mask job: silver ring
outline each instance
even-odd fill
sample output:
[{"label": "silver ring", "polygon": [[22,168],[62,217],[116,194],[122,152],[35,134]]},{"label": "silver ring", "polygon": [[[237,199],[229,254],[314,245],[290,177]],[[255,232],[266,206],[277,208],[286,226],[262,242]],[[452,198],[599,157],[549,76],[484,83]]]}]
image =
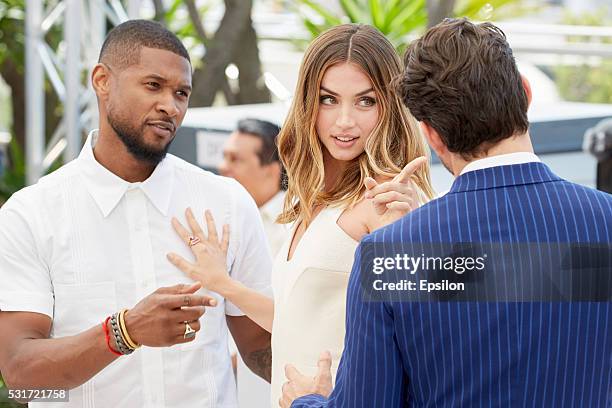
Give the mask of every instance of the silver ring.
[{"label": "silver ring", "polygon": [[186,321],[185,323],[185,327],[184,336],[183,334],[184,339],[190,339],[195,337],[196,333],[196,332]]}]

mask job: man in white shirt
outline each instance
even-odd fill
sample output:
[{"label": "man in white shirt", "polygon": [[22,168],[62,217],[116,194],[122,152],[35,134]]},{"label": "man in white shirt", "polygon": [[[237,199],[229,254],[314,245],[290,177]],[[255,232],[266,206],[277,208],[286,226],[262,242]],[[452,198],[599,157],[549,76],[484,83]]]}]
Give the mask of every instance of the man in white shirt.
[{"label": "man in white shirt", "polygon": [[230,136],[224,145],[223,154],[223,160],[219,168],[220,174],[236,179],[251,195],[259,208],[264,227],[273,256],[277,254],[286,238],[288,229],[286,225],[276,223],[276,219],[282,211],[286,187],[282,165],[280,161],[276,144],[276,138],[281,129],[277,125],[263,120],[247,118],[239,121],[236,129]]},{"label": "man in white shirt", "polygon": [[268,293],[271,259],[255,203],[237,182],[206,172],[166,153],[185,114],[191,90],[191,65],[188,53],[177,38],[158,23],[133,19],[113,29],[107,36],[91,78],[99,104],[99,130],[91,132],[79,157],[33,185],[13,195],[0,212],[0,369],[9,388],[16,390],[39,389],[70,389],[68,407],[236,407],[235,387],[227,344],[228,326],[248,366],[266,379],[270,374],[270,336],[218,294],[202,290],[166,259],[168,251],[190,256],[189,242],[183,242],[170,227],[173,216],[184,222],[186,208],[191,208],[198,218],[209,208],[220,225],[230,224],[231,234],[227,257],[228,272],[247,286]]}]

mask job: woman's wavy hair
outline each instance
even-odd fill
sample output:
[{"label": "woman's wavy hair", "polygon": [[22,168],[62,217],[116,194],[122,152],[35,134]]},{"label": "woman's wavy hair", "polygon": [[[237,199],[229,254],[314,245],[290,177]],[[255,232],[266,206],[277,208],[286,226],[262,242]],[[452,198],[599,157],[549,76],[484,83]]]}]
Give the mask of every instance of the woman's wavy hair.
[{"label": "woman's wavy hair", "polygon": [[[312,219],[315,207],[319,205],[342,206],[352,206],[357,203],[365,192],[364,179],[369,176],[395,177],[408,162],[420,156],[429,156],[429,150],[413,118],[395,93],[392,83],[402,72],[402,63],[391,43],[376,28],[361,24],[344,24],[329,29],[316,38],[306,50],[299,73],[295,95],[286,120],[277,139],[280,158],[288,174],[288,186],[283,210],[277,221],[284,224],[300,220],[308,225]],[[322,147],[315,126],[318,113],[321,82],[326,70],[333,65],[347,62],[355,64],[367,75],[373,85],[379,108],[379,120],[368,139],[363,153],[350,162],[334,187],[324,190],[324,169]],[[414,173],[413,180],[423,196],[423,201],[433,198],[428,163]]]}]

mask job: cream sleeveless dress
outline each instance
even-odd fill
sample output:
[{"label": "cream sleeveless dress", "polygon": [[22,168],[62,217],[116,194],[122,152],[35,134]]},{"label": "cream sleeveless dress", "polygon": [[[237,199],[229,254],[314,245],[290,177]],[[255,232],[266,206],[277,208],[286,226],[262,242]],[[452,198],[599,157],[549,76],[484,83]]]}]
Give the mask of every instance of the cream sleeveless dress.
[{"label": "cream sleeveless dress", "polygon": [[331,208],[327,207],[317,215],[298,242],[291,260],[286,260],[296,227],[277,255],[273,266],[272,281],[275,302],[272,336],[272,368],[271,401],[272,407],[277,408],[282,386],[286,380],[284,368],[287,363],[293,364],[303,375],[316,376],[318,359],[321,351],[330,350],[332,357],[332,374],[334,382],[344,343],[347,284],[358,242],[345,233],[337,223],[344,208]]}]

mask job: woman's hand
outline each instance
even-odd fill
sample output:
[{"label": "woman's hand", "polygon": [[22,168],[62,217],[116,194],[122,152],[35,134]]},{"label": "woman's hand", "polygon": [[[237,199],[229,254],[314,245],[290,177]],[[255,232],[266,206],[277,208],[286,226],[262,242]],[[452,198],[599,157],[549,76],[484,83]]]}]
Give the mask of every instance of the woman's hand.
[{"label": "woman's hand", "polygon": [[310,377],[301,374],[293,365],[289,364],[285,366],[285,374],[288,381],[283,384],[282,389],[282,395],[279,401],[280,408],[289,408],[296,399],[306,395],[314,394],[318,394],[327,398],[332,392],[333,388],[331,370],[332,357],[329,351],[325,351],[320,355],[318,363],[318,371],[316,376]]},{"label": "woman's hand", "polygon": [[204,288],[222,294],[223,290],[231,281],[226,268],[226,258],[229,241],[229,228],[227,224],[223,226],[222,237],[220,241],[217,232],[213,217],[209,210],[205,211],[207,234],[205,234],[191,211],[190,207],[186,211],[186,217],[191,233],[173,216],[172,224],[177,233],[190,248],[196,259],[195,264],[189,262],[177,254],[171,252],[167,256],[168,260],[191,278],[202,283]]},{"label": "woman's hand", "polygon": [[405,166],[399,174],[390,181],[378,184],[373,178],[369,177],[365,179],[365,185],[367,189],[365,196],[366,199],[370,199],[373,205],[377,216],[373,230],[389,224],[399,219],[419,206],[419,197],[411,179],[412,174],[427,162],[427,158],[422,156],[413,160]]}]

